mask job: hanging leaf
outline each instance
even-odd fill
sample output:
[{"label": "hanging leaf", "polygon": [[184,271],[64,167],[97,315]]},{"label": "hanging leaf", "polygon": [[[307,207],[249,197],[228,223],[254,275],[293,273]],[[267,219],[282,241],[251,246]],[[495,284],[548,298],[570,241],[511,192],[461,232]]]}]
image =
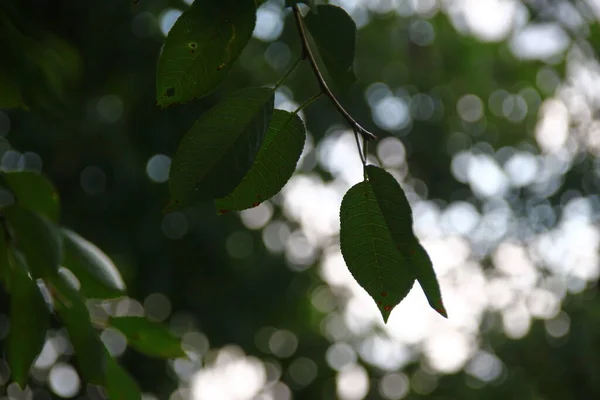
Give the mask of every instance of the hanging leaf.
[{"label": "hanging leaf", "polygon": [[404,192],[395,178],[385,170],[369,164],[365,169],[371,186],[375,194],[378,204],[397,249],[412,270],[415,277],[425,293],[431,307],[447,319],[447,314],[441,298],[440,288],[430,258],[414,234],[413,229],[412,211]]},{"label": "hanging leaf", "polygon": [[274,99],[273,90],[268,88],[247,88],[238,91],[224,99],[201,116],[188,133],[184,136],[174,157],[170,170],[171,210],[212,198],[220,198],[230,193],[240,182],[252,165],[261,145],[273,111]]},{"label": "hanging leaf", "polygon": [[105,381],[106,366],[105,349],[96,330],[91,323],[90,316],[84,299],[62,273],[50,278],[47,282],[55,301],[55,309],[67,329],[69,337],[77,358],[77,364],[82,375],[86,380],[94,384],[103,385]]},{"label": "hanging leaf", "polygon": [[213,92],[225,77],[248,42],[254,29],[256,16],[256,8],[253,0],[204,0],[194,2],[191,7],[182,14],[171,29],[167,37],[159,59],[157,75],[157,100],[159,105],[168,106],[177,103],[185,103],[195,98],[205,96]]},{"label": "hanging leaf", "polygon": [[[355,55],[356,29],[356,25],[352,19],[342,8],[331,5],[319,5],[308,13],[304,20],[309,32],[316,45],[318,54],[323,61],[330,77],[339,90],[343,91],[347,91],[356,80],[353,70],[353,66]],[[335,25],[335,29],[330,28]]]},{"label": "hanging leaf", "polygon": [[111,400],[141,400],[142,397],[139,386],[129,373],[120,366],[117,361],[106,351],[105,356],[107,361],[106,370],[106,390],[108,395],[107,398]]},{"label": "hanging leaf", "polygon": [[22,207],[40,214],[45,217],[54,222],[59,222],[60,206],[58,193],[52,183],[43,175],[37,172],[31,171],[21,171],[19,172],[7,172],[5,177],[8,184],[15,197],[16,203]]},{"label": "hanging leaf", "polygon": [[150,321],[142,317],[119,317],[110,319],[110,325],[123,333],[132,347],[145,354],[151,356],[166,358],[185,357],[186,355],[182,349],[180,340],[173,336],[166,326],[162,324]]},{"label": "hanging leaf", "polygon": [[81,285],[80,291],[86,298],[111,298],[123,296],[125,289],[125,285],[121,276],[118,270],[110,258],[104,253],[99,248],[76,233],[63,227],[61,230],[63,238],[64,248],[64,258],[63,265],[71,271],[77,278]]},{"label": "hanging leaf", "polygon": [[340,243],[341,251],[349,270],[357,281],[371,296],[376,302],[386,323],[392,310],[410,291],[414,283],[415,278],[412,270],[397,249],[384,215],[379,205],[383,202],[394,201],[394,199],[377,197],[370,182],[365,180],[352,187],[345,195],[341,203]]},{"label": "hanging leaf", "polygon": [[43,278],[56,275],[58,270],[62,255],[62,241],[58,230],[52,223],[42,216],[19,206],[12,206],[2,210],[15,234],[13,238],[18,249],[23,252],[30,271],[35,278]]},{"label": "hanging leaf", "polygon": [[7,343],[7,357],[13,379],[21,388],[25,387],[31,367],[35,359],[42,350],[50,320],[49,309],[43,297],[37,284],[29,275],[25,261],[21,254],[13,250],[9,250],[8,257],[12,273],[11,280],[11,301],[10,328]]},{"label": "hanging leaf", "polygon": [[217,210],[241,210],[257,206],[263,201],[269,199],[280,191],[293,174],[303,149],[306,136],[304,124],[297,114],[275,109],[262,145],[250,170],[236,188],[228,196],[216,200]]}]

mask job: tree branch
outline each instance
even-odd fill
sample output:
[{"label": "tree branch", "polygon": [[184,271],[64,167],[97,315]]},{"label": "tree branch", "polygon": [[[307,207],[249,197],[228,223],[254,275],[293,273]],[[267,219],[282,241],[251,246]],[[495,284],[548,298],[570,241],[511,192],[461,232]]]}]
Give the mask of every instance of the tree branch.
[{"label": "tree branch", "polygon": [[329,88],[318,66],[308,43],[308,38],[302,20],[301,12],[297,3],[293,7],[293,11],[302,43],[304,54],[309,60],[310,64],[317,79],[320,87],[324,94],[328,96],[335,106],[355,132],[361,135],[366,140],[376,140],[378,136],[376,136],[361,126],[343,107]]}]

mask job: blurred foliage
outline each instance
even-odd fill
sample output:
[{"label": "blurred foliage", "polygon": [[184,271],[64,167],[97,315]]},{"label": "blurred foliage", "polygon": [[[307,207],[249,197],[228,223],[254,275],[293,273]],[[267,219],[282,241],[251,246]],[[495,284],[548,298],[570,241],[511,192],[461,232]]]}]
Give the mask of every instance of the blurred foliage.
[{"label": "blurred foliage", "polygon": [[[213,350],[235,343],[247,354],[281,367],[281,380],[292,390],[295,399],[336,399],[336,371],[329,366],[324,355],[335,340],[323,328],[342,313],[348,293],[326,286],[318,270],[319,258],[301,273],[291,268],[284,252],[273,253],[264,245],[262,231],[248,229],[235,213],[217,217],[213,205],[185,209],[175,216],[161,213],[169,198],[167,185],[149,178],[148,161],[158,154],[173,155],[183,135],[222,95],[240,87],[275,84],[302,51],[291,13],[285,12],[283,32],[274,42],[252,38],[220,88],[207,98],[162,110],[156,104],[155,73],[164,36],[159,29],[165,8],[185,9],[188,5],[178,0],[106,1],[80,2],[69,0],[50,2],[0,0],[0,108],[12,108],[0,112],[0,133],[7,135],[14,150],[2,145],[2,168],[7,171],[23,168],[43,170],[56,187],[61,199],[60,221],[106,251],[120,271],[132,298],[139,299],[152,317],[151,300],[162,294],[155,320],[164,320],[183,342],[204,356],[192,361],[194,371],[214,360]],[[420,195],[444,205],[461,200],[482,207],[469,185],[456,179],[450,168],[455,152],[471,149],[483,153],[509,147],[540,153],[534,134],[541,101],[554,95],[557,84],[540,85],[540,76],[556,76],[564,83],[568,71],[565,54],[546,61],[522,61],[512,54],[507,40],[491,44],[456,30],[445,12],[425,16],[371,13],[367,24],[359,27],[354,68],[359,81],[340,99],[355,118],[380,137],[399,137],[405,146],[409,178]],[[482,398],[549,399],[595,398],[599,397],[600,311],[597,284],[591,284],[582,293],[566,295],[561,313],[570,321],[570,331],[557,339],[548,333],[548,321],[534,320],[526,337],[512,340],[503,332],[500,312],[485,311],[477,341],[504,364],[501,376],[487,383],[464,371],[439,376],[422,358],[416,358],[401,370],[410,380],[410,389],[405,398],[468,399]],[[165,362],[128,349],[119,356],[119,365],[110,357],[107,366],[110,398],[117,398],[115,386],[136,387],[118,366],[122,364],[144,391],[166,400],[190,378],[172,362]],[[411,102],[413,119],[407,126],[386,130],[377,126],[364,92],[379,81],[397,90],[399,97],[427,94],[434,104],[430,117],[419,118],[418,102]],[[472,93],[485,101],[500,88],[512,94],[534,89],[539,98],[527,98],[528,113],[521,119],[486,111],[484,118],[471,123],[460,118],[456,104],[464,96]],[[584,147],[577,160],[546,200],[559,212],[572,191],[597,196],[600,186],[597,175],[589,175],[599,160]],[[345,123],[325,98],[304,109],[306,127],[317,147],[333,125]],[[285,90],[298,104],[313,96],[319,88],[305,63],[287,80]],[[293,357],[273,355],[263,336],[274,329],[294,332],[298,346]],[[41,398],[60,398],[48,384],[48,370],[53,364],[33,368],[30,390]],[[12,305],[5,287],[0,287],[0,349],[3,354],[10,340],[8,319]],[[297,383],[289,372],[297,357],[311,359],[319,374],[307,385]],[[538,195],[526,189],[515,189],[511,199],[516,214],[525,218]],[[302,158],[298,174],[318,173],[324,180],[332,180],[331,172],[318,163],[315,149]],[[361,361],[369,373],[370,387],[366,399],[384,398],[377,387],[387,372]],[[414,23],[428,22],[436,35],[428,45],[418,45],[411,34]],[[593,50],[600,46],[600,32],[594,20],[588,18],[589,34],[580,38]],[[0,396],[15,396],[4,363],[0,360]],[[276,200],[272,219],[284,221],[293,229],[300,228]],[[312,302],[316,292],[333,297],[329,312],[319,311]],[[95,388],[82,383],[71,397],[96,399],[100,396]],[[57,353],[54,362],[78,364],[69,349]],[[52,320],[50,339],[65,337],[56,319]],[[142,305],[131,300],[122,307],[134,310]],[[465,141],[454,144],[455,132],[463,132]],[[489,257],[481,262],[486,269],[494,269]],[[358,342],[360,337],[345,339]]]}]

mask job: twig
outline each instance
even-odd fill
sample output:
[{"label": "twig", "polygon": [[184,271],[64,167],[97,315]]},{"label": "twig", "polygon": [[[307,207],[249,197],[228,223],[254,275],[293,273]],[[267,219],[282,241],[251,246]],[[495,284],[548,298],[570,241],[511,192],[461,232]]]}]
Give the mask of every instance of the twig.
[{"label": "twig", "polygon": [[303,56],[298,59],[295,62],[279,81],[275,84],[275,90],[281,86],[289,76],[296,68],[306,57]]},{"label": "twig", "polygon": [[318,66],[308,43],[308,38],[302,20],[301,12],[297,3],[293,7],[293,11],[302,43],[304,54],[309,60],[310,64],[317,79],[320,87],[324,94],[328,96],[342,115],[353,129],[355,134],[359,134],[366,140],[376,140],[378,136],[376,136],[361,126],[343,107],[329,88]]},{"label": "twig", "polygon": [[306,107],[323,95],[323,93],[321,90],[320,92],[314,95],[308,99],[297,108],[297,109],[292,113],[297,114]]}]

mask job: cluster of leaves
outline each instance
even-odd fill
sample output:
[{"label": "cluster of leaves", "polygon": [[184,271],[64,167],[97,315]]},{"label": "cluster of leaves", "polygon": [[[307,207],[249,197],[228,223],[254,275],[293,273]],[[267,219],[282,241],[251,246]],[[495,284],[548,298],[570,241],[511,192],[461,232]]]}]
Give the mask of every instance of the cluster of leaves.
[{"label": "cluster of leaves", "polygon": [[101,318],[91,318],[89,307],[99,307],[100,302],[88,304],[87,299],[117,299],[124,296],[125,285],[112,260],[96,246],[75,232],[59,225],[60,206],[59,197],[51,182],[39,173],[31,171],[1,172],[0,186],[5,200],[0,215],[0,280],[10,297],[10,328],[7,340],[6,355],[13,381],[24,388],[33,364],[43,347],[52,318],[57,318],[65,327],[77,358],[77,366],[85,381],[104,387],[110,399],[141,399],[141,394],[137,384],[109,353],[99,336],[100,330],[111,327],[121,332],[133,348],[149,356],[165,358],[185,357],[180,343],[165,326],[142,317],[126,316]]},{"label": "cluster of leaves", "polygon": [[[407,294],[417,279],[424,290],[432,307],[446,317],[437,280],[429,257],[413,233],[411,209],[400,186],[390,174],[380,168],[366,164],[364,141],[361,149],[359,138],[373,139],[343,108],[327,85],[321,70],[327,71],[337,89],[344,90],[355,81],[353,69],[356,29],[354,22],[343,9],[329,5],[314,6],[311,1],[309,13],[303,18],[297,1],[287,1],[286,5],[292,7],[303,46],[302,59],[308,59],[322,90],[333,102],[354,130],[359,153],[365,169],[365,180],[349,190],[342,201],[340,238],[342,254],[355,279],[373,296],[386,322],[391,311]],[[170,174],[171,201],[168,211],[214,199],[218,214],[255,207],[280,191],[292,175],[301,154],[306,135],[304,126],[297,114],[310,100],[293,113],[274,109],[274,93],[279,84],[274,87],[259,87],[245,88],[227,95],[200,117],[183,138],[173,159]],[[159,61],[157,75],[157,102],[164,107],[185,102],[208,95],[218,87],[248,42],[254,29],[257,2],[250,0],[207,0],[196,2],[182,14],[168,34]],[[296,63],[280,82],[290,74]]]}]

